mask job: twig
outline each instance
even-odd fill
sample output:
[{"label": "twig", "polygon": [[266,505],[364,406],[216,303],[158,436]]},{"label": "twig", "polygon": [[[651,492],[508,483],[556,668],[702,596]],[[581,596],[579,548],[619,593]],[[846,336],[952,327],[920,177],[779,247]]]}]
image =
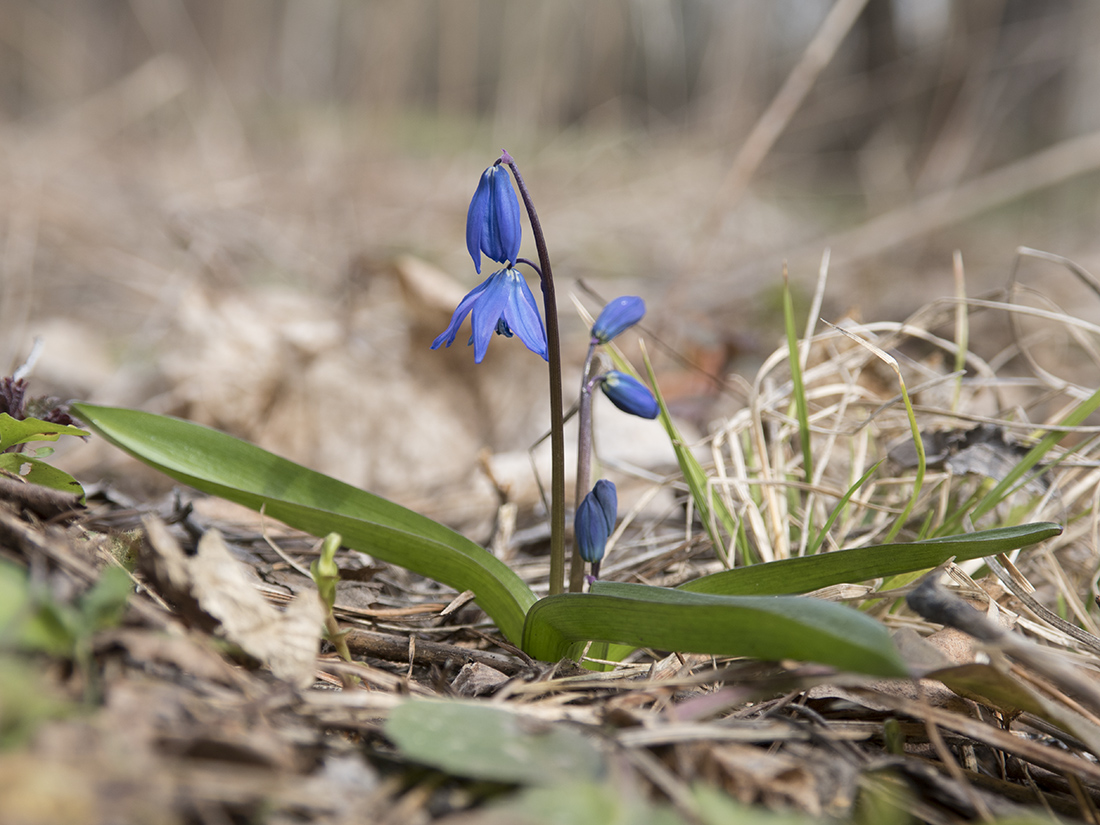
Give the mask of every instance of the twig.
[{"label": "twig", "polygon": [[927,620],[955,628],[987,644],[997,647],[1018,661],[1036,670],[1067,693],[1083,701],[1093,713],[1100,711],[1100,692],[1094,683],[1066,664],[1049,651],[1015,634],[1008,632],[964,601],[939,585],[935,575],[930,575],[906,597],[907,603],[913,610]]},{"label": "twig", "polygon": [[50,519],[67,514],[73,514],[84,509],[77,495],[20,480],[17,480],[0,475],[0,500],[10,501],[44,519]]},{"label": "twig", "polygon": [[346,631],[345,640],[350,651],[358,655],[371,656],[389,661],[407,663],[411,660],[416,663],[443,666],[450,662],[474,662],[488,666],[508,675],[515,675],[530,667],[525,663],[508,655],[416,638],[415,645],[410,637],[352,628]]}]

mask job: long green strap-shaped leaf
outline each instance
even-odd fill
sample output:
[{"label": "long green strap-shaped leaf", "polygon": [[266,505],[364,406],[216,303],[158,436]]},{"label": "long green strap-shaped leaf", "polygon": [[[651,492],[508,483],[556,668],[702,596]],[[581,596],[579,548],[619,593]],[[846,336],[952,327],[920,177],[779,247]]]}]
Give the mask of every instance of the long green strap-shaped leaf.
[{"label": "long green strap-shaped leaf", "polygon": [[590,594],[565,594],[542,599],[529,610],[524,630],[524,649],[537,659],[552,660],[573,654],[577,642],[591,640],[706,654],[753,657],[766,660],[785,659],[820,662],[840,669],[881,676],[905,676],[908,671],[882,623],[841,604],[799,596],[721,596],[624,583],[596,583]]},{"label": "long green strap-shaped leaf", "polygon": [[680,586],[680,590],[699,593],[741,595],[797,594],[840,583],[852,583],[936,567],[952,557],[959,561],[988,556],[1034,544],[1060,534],[1063,529],[1055,523],[1041,522],[910,543],[900,543],[856,548],[759,564],[721,572],[700,578]]},{"label": "long green strap-shaped leaf", "polygon": [[340,532],[346,545],[463,591],[474,591],[478,603],[510,641],[519,642],[526,613],[536,598],[519,576],[483,548],[450,529],[401,506],[277,456],[254,445],[204,426],[152,413],[80,403],[72,405],[77,415],[102,437],[156,469],[185,484],[265,513],[295,528],[321,537],[331,532]]}]

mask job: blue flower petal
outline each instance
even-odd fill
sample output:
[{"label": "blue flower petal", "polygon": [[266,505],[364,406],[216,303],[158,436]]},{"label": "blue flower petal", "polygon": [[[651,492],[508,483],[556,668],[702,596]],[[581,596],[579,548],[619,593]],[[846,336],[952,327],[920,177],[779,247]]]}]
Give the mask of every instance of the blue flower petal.
[{"label": "blue flower petal", "polygon": [[503,315],[508,302],[511,283],[508,274],[509,270],[500,270],[492,275],[485,283],[486,288],[473,305],[471,317],[472,337],[475,353],[475,363],[481,363],[486,353],[489,342],[497,327],[498,321]]},{"label": "blue flower petal", "polygon": [[480,295],[489,287],[491,279],[488,279],[477,286],[464,297],[454,312],[450,323],[443,333],[438,336],[431,345],[431,349],[435,350],[442,346],[450,346],[456,338],[458,330]]},{"label": "blue flower petal", "polygon": [[603,378],[600,385],[606,396],[622,411],[647,419],[655,419],[659,412],[659,406],[654,396],[646,386],[632,377],[618,371],[610,371]]},{"label": "blue flower petal", "polygon": [[640,321],[645,314],[646,310],[645,303],[640,297],[632,296],[624,296],[615,299],[606,305],[596,320],[592,328],[592,336],[601,343],[606,343],[613,339],[627,329]]},{"label": "blue flower petal", "polygon": [[607,522],[609,536],[614,530],[617,517],[617,490],[614,483],[602,478],[596,482],[591,493],[598,503]]},{"label": "blue flower petal", "polygon": [[525,278],[515,269],[507,270],[511,284],[508,293],[508,301],[504,311],[504,320],[508,326],[530,350],[547,360],[548,356],[546,335],[540,312]]},{"label": "blue flower petal", "polygon": [[467,247],[475,265],[476,270],[480,275],[481,269],[482,236],[488,213],[491,189],[492,174],[495,167],[490,167],[482,175],[477,188],[469,206],[466,227],[466,237]]},{"label": "blue flower petal", "polygon": [[518,255],[522,237],[519,203],[508,172],[503,166],[493,165],[483,173],[468,210],[466,229],[467,248],[475,264],[476,272],[481,273],[481,253],[499,263],[514,264]]},{"label": "blue flower petal", "polygon": [[518,257],[522,234],[521,229],[521,215],[518,200],[508,171],[502,166],[494,166],[497,171],[492,180],[492,197],[490,203],[486,256],[499,263],[515,264]]}]

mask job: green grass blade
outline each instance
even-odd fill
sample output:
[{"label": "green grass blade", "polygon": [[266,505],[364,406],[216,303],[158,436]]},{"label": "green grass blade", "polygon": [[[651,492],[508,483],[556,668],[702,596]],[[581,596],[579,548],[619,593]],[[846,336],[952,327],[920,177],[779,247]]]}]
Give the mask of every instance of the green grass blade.
[{"label": "green grass blade", "polygon": [[[667,434],[700,519],[718,555],[724,558],[726,546],[721,535],[715,528],[716,520],[731,538],[738,536],[738,521],[730,512],[723,501],[708,483],[707,475],[684,441],[673,421],[661,392],[644,344],[640,342],[649,382],[660,409],[659,419]],[[641,380],[636,371],[615,344],[611,344],[606,349],[617,369]]]},{"label": "green grass blade", "polygon": [[659,419],[667,434],[674,451],[682,474],[691,494],[701,522],[707,531],[717,554],[721,557],[725,556],[725,542],[716,528],[716,521],[731,539],[737,535],[737,522],[721,498],[709,484],[706,473],[685,442],[674,423],[658,386],[651,362],[643,345],[643,356],[650,384],[660,409]]},{"label": "green grass blade", "polygon": [[529,610],[524,630],[524,649],[535,658],[554,661],[566,655],[577,641],[594,640],[676,651],[759,658],[764,660],[789,659],[822,663],[846,670],[881,676],[904,676],[908,672],[885,627],[864,614],[842,605],[806,597],[719,596],[633,584],[597,583],[590,594],[564,594],[543,599]]},{"label": "green grass blade", "polygon": [[808,550],[807,555],[813,555],[817,554],[833,526],[854,494],[864,486],[885,459],[883,459],[873,465],[842,495]]},{"label": "green grass blade", "polygon": [[890,355],[879,347],[849,330],[833,324],[828,325],[870,352],[894,372],[899,385],[901,397],[904,404],[916,452],[917,464],[912,493],[907,503],[886,536],[888,542],[893,541],[908,520],[919,499],[926,471],[926,457],[923,442],[910,397],[897,359]]},{"label": "green grass blade", "polygon": [[265,513],[291,526],[317,536],[340,532],[345,545],[401,566],[462,591],[473,590],[478,603],[508,639],[516,643],[521,637],[525,614],[536,598],[519,576],[483,548],[450,529],[401,506],[277,456],[254,445],[212,429],[178,419],[143,412],[80,403],[72,405],[77,415],[99,435],[152,467],[185,484]]},{"label": "green grass blade", "polygon": [[[1048,433],[1021,459],[1018,464],[978,502],[970,514],[971,520],[976,520],[997,506],[1022,480],[1068,433],[1061,430],[1055,430]],[[1062,427],[1075,427],[1080,425],[1094,412],[1100,407],[1100,388],[1083,401],[1058,424]],[[940,532],[957,531],[967,513],[966,509],[960,509],[941,527]]]},{"label": "green grass blade", "polygon": [[775,561],[716,573],[684,584],[678,589],[689,592],[740,595],[797,594],[840,583],[851,583],[932,568],[951,558],[959,561],[987,556],[1031,545],[1060,534],[1063,529],[1055,523],[1041,522],[909,543],[885,544]]},{"label": "green grass blade", "polygon": [[[793,299],[785,265],[782,295],[784,325],[787,339],[789,364],[792,382],[792,396],[795,403],[803,460],[803,468],[804,478],[807,483],[813,483],[813,464],[812,447],[807,405],[801,367],[798,335],[795,324]],[[813,529],[807,520],[806,530]],[[811,514],[807,513],[808,520]]]}]

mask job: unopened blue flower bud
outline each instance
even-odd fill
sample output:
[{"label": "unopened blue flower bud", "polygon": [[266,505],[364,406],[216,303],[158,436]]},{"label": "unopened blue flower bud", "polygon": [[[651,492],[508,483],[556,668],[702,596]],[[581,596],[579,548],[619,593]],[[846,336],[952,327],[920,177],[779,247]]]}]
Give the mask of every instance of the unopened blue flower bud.
[{"label": "unopened blue flower bud", "polygon": [[609,371],[602,379],[600,386],[607,397],[621,410],[633,415],[648,419],[655,419],[659,413],[659,405],[650,390],[642,383],[630,376],[618,371]]},{"label": "unopened blue flower bud", "polygon": [[481,254],[501,264],[516,264],[521,241],[520,206],[507,169],[499,164],[490,167],[484,172],[469,206],[466,229],[467,246],[477,272],[481,273]]},{"label": "unopened blue flower bud", "polygon": [[583,560],[598,566],[603,557],[609,537],[613,533],[617,516],[617,494],[615,486],[612,482],[600,479],[584,498],[575,515],[574,530],[578,553]]},{"label": "unopened blue flower bud", "polygon": [[644,317],[646,310],[645,303],[640,297],[632,296],[624,296],[615,299],[606,305],[596,320],[592,328],[592,336],[601,343],[607,343],[627,329],[637,323]]}]

